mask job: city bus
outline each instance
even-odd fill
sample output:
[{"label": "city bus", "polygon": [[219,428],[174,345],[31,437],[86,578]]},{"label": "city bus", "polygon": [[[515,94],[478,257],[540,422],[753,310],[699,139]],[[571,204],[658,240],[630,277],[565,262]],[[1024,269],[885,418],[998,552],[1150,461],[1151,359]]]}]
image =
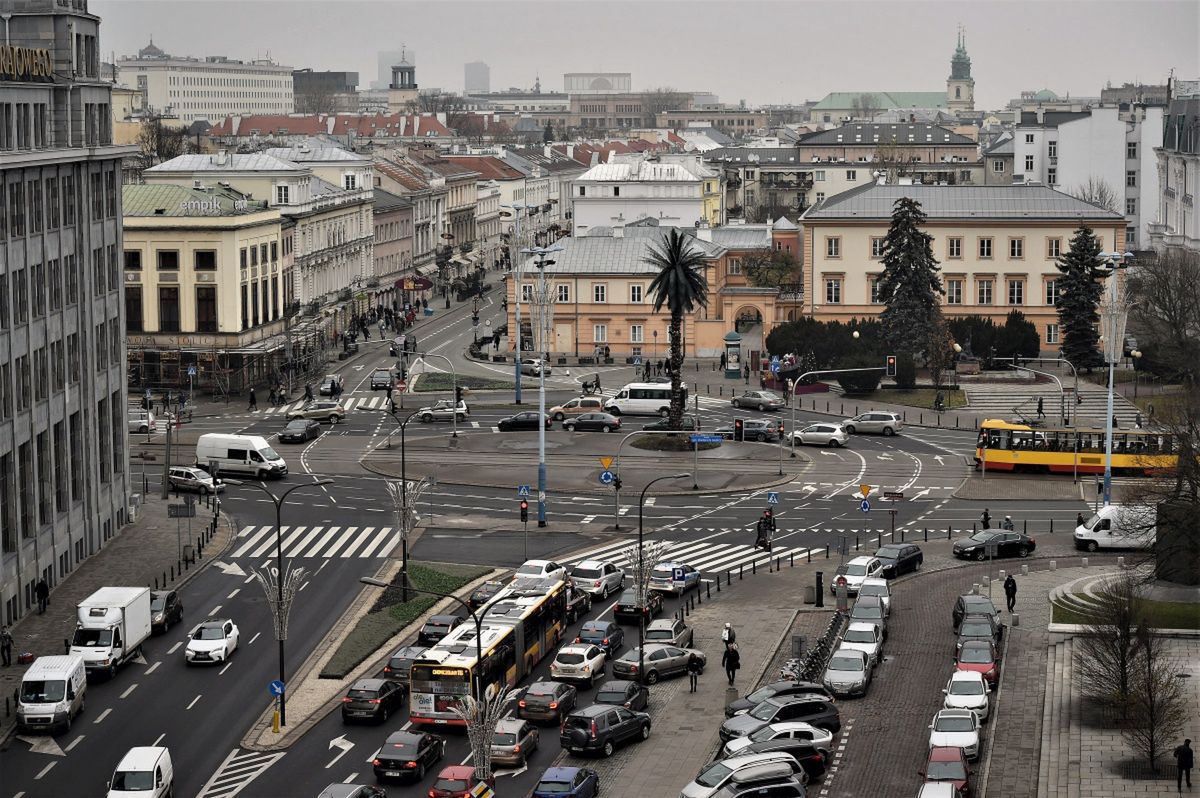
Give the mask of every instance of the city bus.
[{"label": "city bus", "polygon": [[503,684],[514,688],[560,642],[566,625],[567,584],[557,580],[522,580],[522,585],[507,588],[480,609],[482,657],[478,653],[475,624],[469,620],[454,630],[412,664],[410,674],[410,719],[414,724],[464,725],[452,708],[463,696],[470,695],[492,696]]},{"label": "city bus", "polygon": [[[1104,472],[1106,457],[1106,430],[1094,428],[1036,427],[992,419],[982,421],[978,435],[975,457],[975,470],[1000,471],[1018,471],[1071,474],[1099,474]],[[1160,431],[1145,429],[1113,429],[1112,472],[1130,475],[1151,475],[1175,469],[1178,459],[1171,436]]]}]

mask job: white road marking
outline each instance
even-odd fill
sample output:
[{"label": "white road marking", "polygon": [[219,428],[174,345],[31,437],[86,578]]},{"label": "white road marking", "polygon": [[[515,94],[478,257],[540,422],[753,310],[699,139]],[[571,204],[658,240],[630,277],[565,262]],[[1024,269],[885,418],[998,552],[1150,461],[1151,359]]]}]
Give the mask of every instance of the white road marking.
[{"label": "white road marking", "polygon": [[62,749],[65,752],[69,752],[81,742],[87,735],[81,734],[70,743]]},{"label": "white road marking", "polygon": [[161,741],[165,738],[165,733],[161,733],[150,746],[158,746]]},{"label": "white road marking", "polygon": [[161,661],[157,661],[152,664],[149,668],[144,671],[144,674],[147,675],[153,672],[161,665]]},{"label": "white road marking", "polygon": [[112,708],[107,708],[92,722],[95,724],[99,724],[112,712]]},{"label": "white road marking", "polygon": [[167,653],[169,655],[173,654],[183,645],[182,641],[178,642],[169,649]]},{"label": "white road marking", "polygon": [[135,682],[126,689],[120,696],[121,699],[124,699],[128,696],[137,688],[138,684]]},{"label": "white road marking", "polygon": [[231,666],[233,662],[227,662],[222,668],[217,675],[223,675]]},{"label": "white road marking", "polygon": [[199,694],[187,705],[186,709],[190,710],[201,698],[203,694]]},{"label": "white road marking", "polygon": [[240,592],[240,588],[234,590],[227,596],[227,600],[232,599]]},{"label": "white road marking", "polygon": [[52,761],[44,768],[33,778],[36,780],[40,780],[57,764],[57,760]]},{"label": "white road marking", "polygon": [[209,618],[217,615],[221,609],[223,605],[218,605],[208,612]]},{"label": "white road marking", "polygon": [[261,632],[257,632],[248,642],[247,645],[253,644],[258,638],[261,634]]}]

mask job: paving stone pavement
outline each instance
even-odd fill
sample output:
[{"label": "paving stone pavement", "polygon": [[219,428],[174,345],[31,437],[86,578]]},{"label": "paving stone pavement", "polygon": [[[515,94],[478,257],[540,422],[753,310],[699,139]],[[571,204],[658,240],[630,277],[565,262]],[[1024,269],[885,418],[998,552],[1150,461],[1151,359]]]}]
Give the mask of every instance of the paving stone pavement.
[{"label": "paving stone pavement", "polygon": [[[168,501],[157,496],[147,497],[139,509],[137,521],[126,525],[101,549],[55,586],[50,595],[49,607],[44,614],[37,614],[36,607],[13,626],[14,663],[19,652],[30,652],[37,656],[64,653],[63,641],[71,636],[76,626],[76,604],[100,587],[110,585],[154,587],[156,578],[161,582],[163,574],[167,575],[168,587],[176,590],[215,557],[220,555],[233,538],[234,529],[231,521],[222,514],[216,533],[203,547],[203,554],[172,581],[170,572],[177,562],[178,548],[175,519],[167,519],[167,504],[182,501],[173,494]],[[0,668],[0,694],[11,698],[27,667],[14,665],[8,668]],[[192,547],[214,513],[201,500],[192,523]],[[0,717],[0,744],[5,741],[15,728],[15,711]],[[184,521],[183,543],[188,544],[186,521]]]}]

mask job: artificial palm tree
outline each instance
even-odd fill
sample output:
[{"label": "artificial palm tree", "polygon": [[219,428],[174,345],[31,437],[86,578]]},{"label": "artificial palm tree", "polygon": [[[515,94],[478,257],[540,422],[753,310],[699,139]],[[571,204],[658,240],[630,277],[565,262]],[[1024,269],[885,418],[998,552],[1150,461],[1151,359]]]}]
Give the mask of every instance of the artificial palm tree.
[{"label": "artificial palm tree", "polygon": [[696,307],[707,307],[708,288],[705,275],[706,255],[698,248],[693,246],[691,237],[681,234],[678,229],[672,228],[657,245],[652,245],[644,262],[657,268],[658,273],[648,288],[654,300],[654,311],[659,312],[665,303],[671,314],[669,333],[669,353],[668,366],[671,383],[671,399],[669,415],[669,429],[681,430],[685,401],[681,389],[682,345],[683,341],[682,324],[684,315],[695,311]]}]

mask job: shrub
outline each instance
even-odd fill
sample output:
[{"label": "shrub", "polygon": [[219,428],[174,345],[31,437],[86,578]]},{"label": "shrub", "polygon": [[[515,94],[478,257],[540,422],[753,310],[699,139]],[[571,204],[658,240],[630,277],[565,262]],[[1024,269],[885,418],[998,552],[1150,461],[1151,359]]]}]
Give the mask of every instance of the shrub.
[{"label": "shrub", "polygon": [[[862,395],[871,393],[878,389],[883,373],[882,367],[879,371],[856,372],[836,375],[839,384],[848,395]],[[847,358],[842,362],[841,367],[846,368],[865,368],[881,366],[879,357],[867,354],[858,354]]]},{"label": "shrub", "polygon": [[910,389],[915,387],[917,379],[917,371],[915,361],[911,353],[902,353],[897,356],[897,365],[896,374],[894,378],[895,384],[902,389]]}]

